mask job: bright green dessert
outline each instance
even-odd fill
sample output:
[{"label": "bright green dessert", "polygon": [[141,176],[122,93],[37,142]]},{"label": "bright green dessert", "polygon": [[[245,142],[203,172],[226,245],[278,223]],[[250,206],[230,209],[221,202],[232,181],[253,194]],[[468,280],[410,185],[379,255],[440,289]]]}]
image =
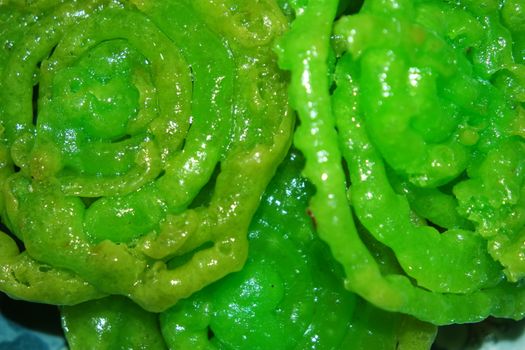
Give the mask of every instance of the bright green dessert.
[{"label": "bright green dessert", "polygon": [[[1,289],[12,296],[42,302],[71,304],[111,294],[125,295],[150,311],[162,311],[210,283],[242,267],[248,251],[246,231],[264,190],[289,147],[293,121],[287,105],[285,86],[269,45],[285,28],[285,18],[275,3],[261,4],[253,14],[255,25],[264,18],[264,26],[243,27],[244,19],[234,12],[223,14],[229,19],[215,17],[220,3],[172,1],[155,2],[70,1],[62,3],[36,2],[30,6],[7,4],[2,7],[3,37],[3,74],[0,100],[2,131],[2,201],[3,221],[12,234],[22,241],[26,250],[19,255],[7,236],[3,235]],[[177,267],[168,267],[168,261],[185,258]],[[48,294],[46,284],[58,290]],[[59,289],[66,283],[72,287]],[[255,11],[245,6],[243,11]],[[11,23],[20,27],[11,29]]]},{"label": "bright green dessert", "polygon": [[525,315],[525,24],[525,7],[519,0],[382,0],[348,1],[326,0],[156,0],[0,1],[0,215],[4,233],[0,232],[0,290],[13,298],[61,306],[64,331],[71,349],[429,349],[439,325],[477,322],[491,316],[521,320]]},{"label": "bright green dessert", "polygon": [[[318,224],[319,235],[331,246],[333,255],[345,268],[347,288],[382,308],[408,313],[436,324],[477,321],[492,316],[523,318],[525,292],[520,282],[524,272],[523,257],[524,211],[523,188],[524,144],[522,140],[524,57],[514,50],[513,42],[520,46],[524,39],[522,30],[523,10],[513,2],[461,2],[455,4],[439,1],[373,1],[365,1],[359,14],[341,17],[333,25],[338,1],[313,1],[301,13],[279,45],[281,65],[292,72],[290,96],[293,107],[298,110],[301,124],[295,133],[295,145],[306,154],[305,174],[318,189],[310,206]],[[366,238],[376,241],[392,255],[387,260],[362,243]],[[510,15],[508,5],[519,11]]]}]

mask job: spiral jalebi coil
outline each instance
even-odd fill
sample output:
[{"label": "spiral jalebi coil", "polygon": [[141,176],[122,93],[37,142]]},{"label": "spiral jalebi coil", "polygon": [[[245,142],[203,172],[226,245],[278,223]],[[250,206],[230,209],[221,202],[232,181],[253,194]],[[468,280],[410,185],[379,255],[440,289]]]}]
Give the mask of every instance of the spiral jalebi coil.
[{"label": "spiral jalebi coil", "polygon": [[298,111],[301,122],[295,134],[295,144],[306,156],[305,174],[317,188],[311,205],[320,236],[330,245],[333,255],[345,267],[346,287],[383,309],[406,313],[438,325],[479,321],[489,316],[521,319],[525,314],[523,279],[525,275],[524,229],[525,225],[523,120],[525,71],[523,51],[525,40],[523,7],[516,1],[490,1],[366,0],[358,13],[337,18],[338,1],[312,1],[297,10],[298,17],[280,42],[280,64],[292,74],[290,93],[292,106]]},{"label": "spiral jalebi coil", "polygon": [[1,47],[0,120],[1,125],[0,164],[0,209],[6,232],[0,235],[0,290],[16,298],[55,304],[73,304],[111,294],[127,296],[147,310],[160,312],[205,286],[242,267],[247,255],[247,229],[265,188],[290,146],[293,121],[287,106],[285,80],[277,67],[271,47],[273,40],[285,30],[286,20],[277,6],[269,0],[232,7],[229,1],[105,1],[101,0],[52,2],[41,0],[28,5],[9,2],[0,6],[0,20],[14,23],[9,31],[0,33]]}]

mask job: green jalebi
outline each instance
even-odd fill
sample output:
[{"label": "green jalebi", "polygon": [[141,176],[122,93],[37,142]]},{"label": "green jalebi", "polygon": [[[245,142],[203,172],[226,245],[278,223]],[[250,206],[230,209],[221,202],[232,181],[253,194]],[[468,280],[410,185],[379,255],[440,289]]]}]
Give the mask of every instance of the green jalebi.
[{"label": "green jalebi", "polygon": [[14,298],[60,306],[65,336],[71,348],[236,349],[430,349],[439,325],[480,322],[490,316],[521,320],[525,315],[525,7],[520,0],[344,0],[32,0],[0,0],[0,220],[0,290]]},{"label": "green jalebi", "polygon": [[[247,229],[264,189],[289,147],[293,121],[287,105],[284,81],[269,47],[274,37],[283,32],[286,22],[277,5],[263,1],[253,14],[255,23],[264,20],[264,26],[251,28],[242,27],[243,18],[232,12],[225,23],[219,23],[210,15],[220,7],[220,3],[190,2],[127,2],[94,1],[36,2],[31,6],[13,3],[4,5],[1,12],[5,26],[15,23],[21,28],[3,33],[3,68],[0,101],[0,118],[2,126],[2,201],[3,221],[12,234],[24,243],[25,251],[18,254],[7,236],[3,235],[1,289],[12,296],[40,302],[70,304],[110,294],[127,296],[149,311],[162,311],[210,283],[242,267],[247,255]],[[45,285],[68,283],[74,286],[48,296]],[[168,268],[168,261],[182,259],[178,266]]]},{"label": "green jalebi", "polygon": [[[312,1],[303,9],[280,44],[281,67],[292,71],[290,97],[302,123],[295,134],[295,143],[306,155],[305,173],[318,189],[311,205],[320,236],[331,246],[333,255],[345,267],[347,288],[385,309],[407,313],[436,324],[479,321],[490,315],[520,319],[525,312],[523,303],[524,291],[519,282],[523,273],[523,249],[521,237],[524,223],[522,193],[524,160],[522,130],[524,65],[513,51],[513,29],[507,29],[503,2],[490,2],[481,6],[471,3],[452,4],[439,1],[366,1],[358,14],[339,18],[334,24],[337,1]],[[395,256],[387,270],[364,243],[363,235],[387,247]],[[330,55],[335,55],[335,63],[330,65]]]}]

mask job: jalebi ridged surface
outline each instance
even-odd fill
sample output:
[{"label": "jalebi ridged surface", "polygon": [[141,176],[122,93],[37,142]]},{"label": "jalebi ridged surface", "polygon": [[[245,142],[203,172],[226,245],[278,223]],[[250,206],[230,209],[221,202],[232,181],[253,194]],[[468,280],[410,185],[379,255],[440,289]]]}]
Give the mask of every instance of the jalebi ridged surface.
[{"label": "jalebi ridged surface", "polygon": [[336,18],[338,1],[311,1],[299,11],[291,29],[279,43],[280,64],[292,73],[290,99],[302,122],[295,134],[295,145],[306,154],[305,173],[318,190],[311,203],[320,236],[331,246],[334,257],[345,267],[347,287],[380,307],[408,313],[437,324],[478,321],[490,315],[522,319],[525,312],[521,282],[524,272],[523,228],[525,224],[523,191],[525,158],[523,136],[523,114],[525,70],[523,52],[523,9],[514,1],[458,2],[400,0],[396,1],[366,0],[358,13]]},{"label": "jalebi ridged surface", "polygon": [[149,311],[160,311],[227,274],[241,268],[247,256],[247,229],[264,189],[290,146],[293,121],[287,103],[285,84],[269,45],[285,30],[286,19],[277,5],[267,0],[232,12],[228,1],[89,1],[37,2],[27,5],[10,2],[0,7],[2,49],[0,53],[2,72],[0,100],[1,145],[2,221],[26,249],[20,253],[10,237],[2,233],[0,289],[14,297],[47,303],[70,304],[109,294],[126,295]]}]

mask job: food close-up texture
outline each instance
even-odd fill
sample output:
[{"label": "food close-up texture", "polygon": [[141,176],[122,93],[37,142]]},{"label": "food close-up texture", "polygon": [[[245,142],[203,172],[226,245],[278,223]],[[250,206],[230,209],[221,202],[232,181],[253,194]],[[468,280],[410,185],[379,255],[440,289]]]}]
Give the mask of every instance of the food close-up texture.
[{"label": "food close-up texture", "polygon": [[[357,349],[441,349],[440,335],[461,325],[473,326],[480,338],[492,333],[486,322],[519,325],[525,314],[525,2],[519,0],[0,0],[0,285],[2,314],[9,301],[56,307],[62,336],[68,349]],[[20,350],[5,340],[0,329],[0,346]]]}]

